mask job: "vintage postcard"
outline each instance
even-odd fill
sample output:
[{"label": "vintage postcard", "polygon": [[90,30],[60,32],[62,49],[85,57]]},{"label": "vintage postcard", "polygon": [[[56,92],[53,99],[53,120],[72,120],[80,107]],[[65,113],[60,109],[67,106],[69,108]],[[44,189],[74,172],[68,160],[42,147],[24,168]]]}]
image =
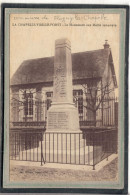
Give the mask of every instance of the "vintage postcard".
[{"label": "vintage postcard", "polygon": [[5,8],[4,59],[4,70],[5,74],[4,87],[5,85],[4,97],[5,104],[4,111],[5,115],[4,128],[4,145],[3,184],[4,188],[59,188],[110,189],[124,189],[125,175],[125,140],[127,141],[124,117],[125,117],[125,72],[127,65],[125,60],[126,52],[126,7],[108,8],[74,8],[44,8]]}]

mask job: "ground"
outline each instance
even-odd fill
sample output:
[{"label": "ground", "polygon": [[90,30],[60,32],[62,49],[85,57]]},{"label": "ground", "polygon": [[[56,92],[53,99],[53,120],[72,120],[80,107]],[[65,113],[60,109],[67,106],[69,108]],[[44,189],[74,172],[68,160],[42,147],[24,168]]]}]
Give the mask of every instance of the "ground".
[{"label": "ground", "polygon": [[108,164],[98,171],[78,170],[71,170],[56,168],[51,168],[42,166],[36,167],[38,166],[29,166],[11,165],[10,170],[10,181],[29,181],[33,182],[34,181],[38,182],[51,181],[113,181],[117,180],[117,167],[118,169],[117,162],[118,162],[117,158],[113,160]]}]

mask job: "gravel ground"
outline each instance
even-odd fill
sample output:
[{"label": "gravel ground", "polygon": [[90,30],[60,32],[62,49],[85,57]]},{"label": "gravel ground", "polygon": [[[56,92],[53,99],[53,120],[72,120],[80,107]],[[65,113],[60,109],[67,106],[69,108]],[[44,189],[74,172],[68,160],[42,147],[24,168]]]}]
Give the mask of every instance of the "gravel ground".
[{"label": "gravel ground", "polygon": [[42,167],[38,167],[20,166],[16,165],[18,166],[11,165],[10,170],[10,181],[24,181],[33,182],[56,181],[113,181],[117,180],[117,176],[118,168],[117,163],[118,161],[116,157],[110,164],[109,164],[104,167],[99,171],[89,171],[73,170],[69,170],[54,168]]}]

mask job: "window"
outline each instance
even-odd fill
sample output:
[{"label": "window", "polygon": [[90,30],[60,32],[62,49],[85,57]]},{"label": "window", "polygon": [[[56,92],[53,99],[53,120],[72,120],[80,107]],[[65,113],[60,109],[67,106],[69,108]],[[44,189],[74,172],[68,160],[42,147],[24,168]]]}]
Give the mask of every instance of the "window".
[{"label": "window", "polygon": [[47,92],[46,94],[48,99],[50,96],[50,99],[53,95],[53,92]]},{"label": "window", "polygon": [[79,113],[83,113],[83,97],[79,97],[81,98],[78,98],[78,109]]},{"label": "window", "polygon": [[53,92],[46,92],[46,96],[47,104],[47,111],[51,105],[53,94]]},{"label": "window", "polygon": [[76,105],[78,108],[79,115],[80,114],[84,113],[83,112],[83,91],[81,90],[73,90],[73,95],[74,101]]},{"label": "window", "polygon": [[33,93],[28,93],[25,91],[23,95],[24,103],[24,114],[25,116],[30,115],[28,116],[33,115]]}]

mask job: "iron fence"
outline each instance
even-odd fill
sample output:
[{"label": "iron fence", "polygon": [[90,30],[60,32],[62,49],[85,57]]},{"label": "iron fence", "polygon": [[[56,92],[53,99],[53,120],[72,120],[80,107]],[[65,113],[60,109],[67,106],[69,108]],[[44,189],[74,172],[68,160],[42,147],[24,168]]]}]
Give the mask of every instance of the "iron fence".
[{"label": "iron fence", "polygon": [[109,156],[114,153],[117,153],[117,129],[110,129],[108,130],[97,130],[99,131],[91,130],[90,132],[76,133],[57,133],[51,132],[53,133],[47,132],[30,132],[24,131],[26,132],[12,131],[10,133],[10,159],[14,160],[27,161],[32,161],[41,162],[41,165],[46,162],[49,163],[75,164],[80,165],[88,165],[93,166],[93,169],[95,169],[95,165],[102,161],[104,158],[108,159]]}]

